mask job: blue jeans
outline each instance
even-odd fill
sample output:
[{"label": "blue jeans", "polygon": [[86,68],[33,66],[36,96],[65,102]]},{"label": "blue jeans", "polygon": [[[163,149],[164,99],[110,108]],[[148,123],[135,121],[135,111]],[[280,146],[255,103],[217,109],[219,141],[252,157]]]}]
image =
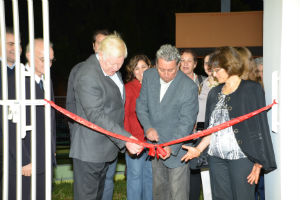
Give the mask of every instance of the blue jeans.
[{"label": "blue jeans", "polygon": [[102,196],[102,200],[112,200],[113,196],[114,182],[114,177],[116,169],[118,159],[116,158],[114,161],[110,162],[109,163],[108,169],[106,175],[105,181],[103,194]]},{"label": "blue jeans", "polygon": [[139,156],[135,156],[131,157],[126,153],[127,178],[127,200],[152,200],[152,166],[150,158],[147,154],[147,152],[143,151]]}]

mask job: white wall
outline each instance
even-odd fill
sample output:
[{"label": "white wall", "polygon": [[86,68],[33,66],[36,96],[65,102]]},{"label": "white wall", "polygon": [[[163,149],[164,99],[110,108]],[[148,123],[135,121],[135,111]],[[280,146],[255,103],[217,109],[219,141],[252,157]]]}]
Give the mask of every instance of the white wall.
[{"label": "white wall", "polygon": [[[300,100],[300,26],[300,0],[264,0],[264,28],[263,32],[264,60],[264,80],[267,104],[272,102],[272,80],[272,74],[275,70],[279,72],[279,90],[278,107],[279,129],[278,133],[271,133],[278,167],[276,171],[272,172],[265,177],[265,191],[267,200],[292,199],[300,199],[300,129],[297,127],[300,126],[300,108],[299,104]],[[270,126],[272,128],[272,110],[268,114]]]}]

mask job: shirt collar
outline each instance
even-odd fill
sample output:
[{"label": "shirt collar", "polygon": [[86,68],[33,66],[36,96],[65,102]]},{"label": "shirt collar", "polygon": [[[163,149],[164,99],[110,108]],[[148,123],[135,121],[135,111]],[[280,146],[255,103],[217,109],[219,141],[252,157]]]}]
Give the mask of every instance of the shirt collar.
[{"label": "shirt collar", "polygon": [[[7,67],[11,69],[12,70],[13,70],[16,64],[15,63],[11,66],[7,65]],[[2,58],[0,56],[0,61],[2,61]]]},{"label": "shirt collar", "polygon": [[167,85],[171,84],[171,83],[174,79],[169,82],[168,83],[163,80],[160,78],[160,84],[165,85]]}]

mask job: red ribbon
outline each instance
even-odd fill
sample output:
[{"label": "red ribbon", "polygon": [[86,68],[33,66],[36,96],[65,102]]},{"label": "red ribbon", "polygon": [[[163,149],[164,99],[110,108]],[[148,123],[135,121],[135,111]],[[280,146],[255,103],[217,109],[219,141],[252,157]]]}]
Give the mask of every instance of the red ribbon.
[{"label": "red ribbon", "polygon": [[168,142],[160,144],[152,144],[144,142],[134,139],[121,135],[108,131],[90,122],[85,119],[80,117],[61,107],[57,105],[52,101],[45,99],[44,100],[48,103],[54,108],[58,111],[77,122],[96,131],[107,135],[124,141],[138,144],[144,147],[149,149],[149,155],[153,157],[156,155],[158,159],[160,155],[164,158],[167,154],[163,147],[168,146],[186,141],[194,139],[205,136],[229,127],[241,122],[260,113],[269,109],[274,105],[277,104],[275,100],[273,100],[273,103],[260,109],[247,114],[236,118],[221,124],[213,127],[190,135],[185,137],[181,138]]}]

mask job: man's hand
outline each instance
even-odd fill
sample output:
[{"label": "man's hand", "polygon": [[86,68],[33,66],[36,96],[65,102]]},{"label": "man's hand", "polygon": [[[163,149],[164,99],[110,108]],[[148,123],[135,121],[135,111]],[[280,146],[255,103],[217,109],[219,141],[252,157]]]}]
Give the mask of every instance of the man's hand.
[{"label": "man's hand", "polygon": [[[143,149],[143,147],[135,143],[126,142],[125,145],[130,154],[135,154],[140,153]],[[137,140],[138,139],[133,136],[130,136],[130,138]]]},{"label": "man's hand", "polygon": [[148,140],[155,142],[158,142],[159,141],[159,137],[157,131],[153,128],[149,128],[146,132],[146,136]]},{"label": "man's hand", "polygon": [[162,158],[164,160],[170,157],[172,151],[170,147],[168,146],[167,146],[163,148],[166,152],[167,153],[165,157],[163,157],[160,155],[159,154],[160,158]]},{"label": "man's hand", "polygon": [[25,176],[31,176],[32,170],[32,164],[31,163],[22,167],[22,175]]},{"label": "man's hand", "polygon": [[248,183],[252,185],[253,183],[254,181],[256,185],[257,184],[259,179],[260,173],[262,167],[263,166],[257,163],[255,163],[251,172],[248,176],[247,178],[248,182]]},{"label": "man's hand", "polygon": [[187,162],[192,159],[196,157],[200,156],[201,152],[198,148],[190,146],[182,145],[182,148],[186,150],[188,150],[188,151],[181,159],[181,161],[183,161]]}]

